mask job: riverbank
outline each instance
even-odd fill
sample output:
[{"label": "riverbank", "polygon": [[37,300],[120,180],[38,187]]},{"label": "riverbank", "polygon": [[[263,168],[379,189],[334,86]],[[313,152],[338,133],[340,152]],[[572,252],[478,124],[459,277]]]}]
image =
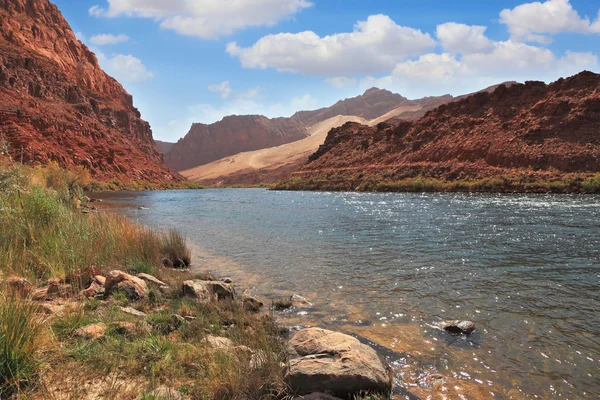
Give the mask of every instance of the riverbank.
[{"label": "riverbank", "polygon": [[[289,332],[274,321],[273,312],[266,309],[259,300],[238,294],[229,279],[220,281],[211,275],[173,266],[188,267],[192,260],[185,238],[176,231],[163,232],[138,225],[121,214],[95,210],[86,200],[81,186],[74,184],[71,173],[57,170],[45,171],[12,165],[0,169],[0,249],[2,262],[0,270],[0,348],[3,352],[0,364],[0,397],[31,399],[83,399],[103,398],[126,399],[284,399],[318,390],[331,392],[345,398],[384,399],[390,389],[389,376],[373,350],[348,336],[320,330],[303,330],[288,340]],[[318,351],[333,355],[325,372],[312,363],[314,351],[305,349],[306,343],[314,343]],[[359,394],[364,390],[383,394]]]}]

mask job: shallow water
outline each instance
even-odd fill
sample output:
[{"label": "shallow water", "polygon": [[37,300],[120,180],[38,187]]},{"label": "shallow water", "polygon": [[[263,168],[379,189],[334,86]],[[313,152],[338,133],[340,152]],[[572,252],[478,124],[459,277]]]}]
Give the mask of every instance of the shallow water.
[{"label": "shallow water", "polygon": [[[198,191],[180,191],[102,194],[110,203],[130,207],[127,212],[143,223],[162,228],[177,227],[196,245],[195,266],[234,278],[236,282],[269,299],[298,292],[314,303],[314,308],[280,317],[293,325],[321,325],[360,335],[395,351],[386,355],[398,368],[398,374],[405,379],[414,379],[416,368],[409,375],[402,373],[407,359],[418,359],[418,371],[439,373],[485,387],[497,398],[560,398],[577,399],[600,398],[600,196],[535,195],[394,194],[278,192],[255,189],[213,189]],[[435,323],[447,319],[470,319],[477,323],[479,330],[469,338],[449,336],[435,327]]]}]

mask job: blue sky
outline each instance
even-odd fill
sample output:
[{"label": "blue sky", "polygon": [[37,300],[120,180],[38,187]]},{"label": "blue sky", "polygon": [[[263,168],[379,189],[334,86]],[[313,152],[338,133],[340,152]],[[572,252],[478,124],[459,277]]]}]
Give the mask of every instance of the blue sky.
[{"label": "blue sky", "polygon": [[452,0],[77,0],[54,0],[76,33],[98,56],[102,67],[121,82],[134,97],[135,104],[152,126],[156,139],[175,141],[186,134],[192,122],[212,123],[229,114],[263,114],[270,117],[289,116],[299,110],[328,106],[340,99],[355,96],[374,86],[388,89],[410,98],[447,94],[464,94],[507,80],[554,80],[586,69],[599,72],[600,38],[600,2],[596,0],[498,1]]}]

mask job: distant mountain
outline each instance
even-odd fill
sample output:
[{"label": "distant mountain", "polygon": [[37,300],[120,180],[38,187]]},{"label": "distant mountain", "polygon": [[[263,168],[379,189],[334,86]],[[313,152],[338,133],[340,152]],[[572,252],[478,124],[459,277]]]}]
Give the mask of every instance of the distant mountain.
[{"label": "distant mountain", "polygon": [[9,144],[9,153],[13,159],[34,164],[46,164],[53,161],[66,168],[86,167],[95,179],[151,182],[180,181],[184,179],[165,165],[153,139],[150,127],[133,105],[132,98],[117,81],[102,71],[94,54],[78,40],[57,7],[47,0],[0,0],[0,138]]},{"label": "distant mountain", "polygon": [[175,143],[166,142],[157,140],[155,140],[156,145],[158,149],[162,154],[166,154],[172,149],[175,144]]},{"label": "distant mountain", "polygon": [[[338,127],[350,121],[372,126],[385,121],[413,120],[422,117],[427,112],[441,105],[467,96],[454,97],[450,95],[411,100],[385,90],[374,88],[357,97],[344,100],[331,107],[314,111],[300,112],[290,119],[309,124],[336,113],[356,113],[373,119],[368,120],[360,116],[339,114],[307,127],[309,136],[294,142],[267,148],[239,153],[180,172],[187,178],[207,185],[255,185],[275,183],[283,179],[290,173],[300,168],[325,140],[330,129]],[[482,90],[488,92],[495,90],[498,85]],[[511,86],[515,82],[507,82],[506,85]]]},{"label": "distant mountain", "polygon": [[202,124],[193,124],[188,134],[177,142],[167,154],[165,159],[167,164],[179,171],[208,163],[239,152],[261,149],[295,141],[307,137],[308,133],[305,126],[289,118],[279,118],[271,119],[257,115],[248,115],[246,116],[229,116],[216,123],[210,125]]},{"label": "distant mountain", "polygon": [[274,147],[304,139],[310,135],[311,128],[322,122],[341,116],[349,116],[371,120],[379,118],[387,119],[392,118],[411,119],[420,117],[427,111],[439,105],[454,100],[451,95],[414,100],[410,100],[386,90],[371,88],[362,95],[340,101],[330,107],[312,111],[300,111],[290,118],[268,119],[262,116],[230,116],[212,125],[194,124],[189,133],[170,150],[166,157],[166,162],[172,167],[180,171],[207,164],[220,159],[240,153]]},{"label": "distant mountain", "polygon": [[439,107],[416,121],[392,121],[374,126],[349,123],[330,131],[324,143],[300,170],[291,174],[281,188],[329,190],[404,190],[408,189],[425,190],[427,179],[438,181],[437,188],[443,190],[524,191],[551,191],[567,192],[584,190],[584,181],[600,173],[600,75],[589,72],[583,72],[575,76],[547,85],[542,82],[498,86],[495,90],[481,92]]}]

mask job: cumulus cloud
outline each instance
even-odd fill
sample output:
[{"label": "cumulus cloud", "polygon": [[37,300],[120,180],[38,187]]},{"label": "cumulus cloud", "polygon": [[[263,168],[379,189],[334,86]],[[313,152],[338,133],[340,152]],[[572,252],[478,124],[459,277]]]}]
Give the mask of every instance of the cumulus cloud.
[{"label": "cumulus cloud", "polygon": [[125,42],[129,40],[129,36],[122,34],[117,35],[109,34],[98,34],[90,37],[90,42],[95,45],[112,45],[121,43]]},{"label": "cumulus cloud", "polygon": [[593,23],[586,17],[581,17],[568,0],[548,0],[543,3],[539,2],[526,3],[518,6],[513,9],[504,9],[500,14],[500,21],[508,26],[508,30],[513,40],[518,40],[545,43],[553,41],[548,35],[564,32],[583,33],[600,33],[600,13],[598,19]]},{"label": "cumulus cloud", "polygon": [[219,92],[222,99],[227,99],[230,95],[232,91],[229,81],[225,81],[219,84],[212,84],[208,86],[208,90],[212,92]]},{"label": "cumulus cloud", "polygon": [[370,87],[375,86],[386,87],[414,97],[421,97],[426,95],[450,93],[457,94],[470,92],[505,81],[512,80],[522,81],[531,79],[550,81],[561,77],[575,74],[585,69],[595,69],[599,66],[597,56],[591,53],[566,52],[563,56],[558,56],[548,49],[509,40],[501,42],[493,42],[492,50],[460,56],[448,53],[423,55],[419,59],[399,63],[389,75],[381,77],[368,77],[361,80],[360,87]]},{"label": "cumulus cloud", "polygon": [[334,77],[332,78],[328,78],[325,80],[327,84],[333,87],[341,89],[351,87],[356,85],[358,81],[354,78],[340,77]]},{"label": "cumulus cloud", "polygon": [[265,26],[272,26],[283,19],[291,16],[313,5],[307,0],[242,0],[230,1],[224,4],[223,0],[108,0],[108,7],[96,5],[89,9],[89,14],[95,16],[114,17],[125,16],[132,17],[149,18],[159,22],[162,28],[169,29],[183,35],[194,36],[206,39],[213,39],[223,36],[230,35],[236,31],[250,27]]},{"label": "cumulus cloud", "polygon": [[311,31],[296,33],[283,33],[265,36],[249,48],[242,48],[234,42],[228,44],[227,52],[231,55],[239,58],[244,68],[274,68],[279,71],[296,72],[310,75],[331,77],[350,76],[357,74],[370,74],[390,70],[395,64],[434,48],[435,42],[429,34],[416,29],[397,25],[392,19],[385,15],[372,15],[365,21],[359,21],[355,26],[353,32],[336,34],[322,37]]},{"label": "cumulus cloud", "polygon": [[140,59],[131,55],[115,54],[108,56],[101,52],[96,50],[95,52],[102,68],[110,75],[122,83],[134,84],[143,82],[154,77],[154,74],[144,65]]},{"label": "cumulus cloud", "polygon": [[443,24],[437,26],[436,35],[445,51],[452,53],[470,54],[488,50],[493,47],[493,43],[485,36],[486,26],[472,26],[451,22]]}]

